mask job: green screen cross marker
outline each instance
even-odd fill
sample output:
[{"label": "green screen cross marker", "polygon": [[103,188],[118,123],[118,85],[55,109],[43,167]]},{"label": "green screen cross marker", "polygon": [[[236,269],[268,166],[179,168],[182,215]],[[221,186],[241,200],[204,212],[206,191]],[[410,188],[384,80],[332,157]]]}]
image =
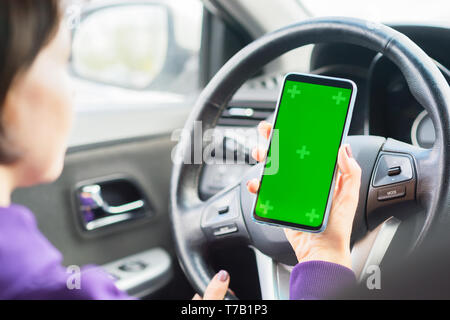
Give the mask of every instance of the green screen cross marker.
[{"label": "green screen cross marker", "polygon": [[267,199],[263,205],[262,202],[259,206],[263,213],[266,214],[270,211],[273,210],[273,206],[270,205],[270,201],[268,200]]},{"label": "green screen cross marker", "polygon": [[305,216],[309,218],[309,222],[312,223],[317,220],[320,216],[317,214],[315,209],[312,209],[311,211],[305,214]]},{"label": "green screen cross marker", "polygon": [[342,91],[341,90],[338,94],[338,95],[333,96],[332,99],[336,101],[336,105],[339,105],[344,101],[348,99],[342,95]]},{"label": "green screen cross marker", "polygon": [[296,153],[301,157],[299,158],[303,160],[305,156],[310,155],[310,152],[306,150],[306,146],[304,144],[301,149],[297,149],[296,152]]},{"label": "green screen cross marker", "polygon": [[287,92],[290,96],[291,99],[295,98],[297,95],[301,93],[302,92],[298,89],[297,85],[292,86],[288,91],[287,89]]}]

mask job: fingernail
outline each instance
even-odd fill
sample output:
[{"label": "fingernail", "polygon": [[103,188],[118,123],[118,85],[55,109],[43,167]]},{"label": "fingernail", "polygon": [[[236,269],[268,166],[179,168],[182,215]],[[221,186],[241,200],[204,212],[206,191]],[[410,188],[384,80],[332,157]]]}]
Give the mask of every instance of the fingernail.
[{"label": "fingernail", "polygon": [[223,282],[227,281],[229,277],[229,275],[227,271],[223,270],[222,270],[217,273],[217,275],[218,279]]},{"label": "fingernail", "polygon": [[253,148],[252,151],[252,157],[256,160],[258,157],[258,152],[257,148]]},{"label": "fingernail", "polygon": [[351,148],[349,144],[348,143],[345,147],[346,152],[349,157],[352,158],[353,158],[352,152]]}]

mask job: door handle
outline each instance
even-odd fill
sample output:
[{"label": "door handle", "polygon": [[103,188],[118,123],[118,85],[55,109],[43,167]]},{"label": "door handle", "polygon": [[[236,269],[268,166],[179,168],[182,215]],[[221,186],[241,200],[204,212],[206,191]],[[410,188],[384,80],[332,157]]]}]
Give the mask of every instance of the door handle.
[{"label": "door handle", "polygon": [[116,206],[111,206],[103,199],[102,192],[102,188],[99,184],[85,185],[81,189],[80,197],[82,208],[90,210],[97,209],[101,208],[105,213],[110,214],[121,214],[130,212],[139,209],[143,208],[145,203],[142,199],[126,203]]},{"label": "door handle", "polygon": [[152,209],[145,196],[135,181],[125,177],[111,178],[113,179],[92,181],[78,184],[76,195],[78,206],[77,210],[84,230],[90,231],[121,222],[153,215]]}]

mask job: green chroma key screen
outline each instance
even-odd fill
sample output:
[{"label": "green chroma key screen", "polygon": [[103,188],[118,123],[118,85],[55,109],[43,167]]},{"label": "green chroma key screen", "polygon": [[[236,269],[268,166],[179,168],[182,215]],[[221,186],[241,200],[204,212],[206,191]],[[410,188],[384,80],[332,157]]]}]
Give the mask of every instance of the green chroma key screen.
[{"label": "green chroma key screen", "polygon": [[[275,132],[278,131],[278,139],[272,138],[258,196],[256,202],[254,216],[256,220],[311,230],[319,230],[322,226],[332,183],[338,152],[345,126],[353,88],[350,82],[337,80],[312,78],[314,83],[310,83],[308,76],[297,75],[293,74],[286,78],[274,126]],[[273,167],[273,161],[278,161],[278,169],[276,173],[268,174],[269,163]],[[307,82],[291,81],[292,76],[295,79],[305,77]],[[278,157],[271,154],[278,151]]]}]

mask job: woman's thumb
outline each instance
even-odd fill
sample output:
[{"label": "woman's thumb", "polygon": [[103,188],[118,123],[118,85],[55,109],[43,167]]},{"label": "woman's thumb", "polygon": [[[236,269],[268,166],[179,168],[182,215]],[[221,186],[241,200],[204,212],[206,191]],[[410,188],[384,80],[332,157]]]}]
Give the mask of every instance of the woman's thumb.
[{"label": "woman's thumb", "polygon": [[221,270],[215,275],[207,287],[204,294],[203,299],[206,300],[223,300],[227,292],[229,284],[230,278],[228,272],[224,270]]},{"label": "woman's thumb", "polygon": [[343,175],[348,175],[355,176],[355,178],[359,178],[360,174],[361,174],[361,170],[358,164],[354,158],[352,154],[351,148],[349,144],[345,144],[340,148],[338,156],[338,165],[340,170]]}]

